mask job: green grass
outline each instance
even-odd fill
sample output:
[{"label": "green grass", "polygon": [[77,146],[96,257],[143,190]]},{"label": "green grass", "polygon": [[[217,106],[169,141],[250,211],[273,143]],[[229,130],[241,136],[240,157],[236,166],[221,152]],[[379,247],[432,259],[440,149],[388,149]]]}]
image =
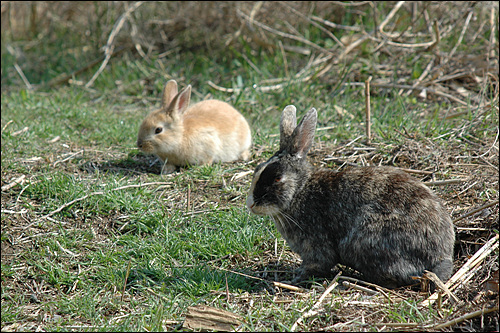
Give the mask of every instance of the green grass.
[{"label": "green grass", "polygon": [[[47,87],[45,83],[90,61],[101,53],[83,50],[82,41],[64,31],[49,34],[47,44],[37,40],[38,53],[27,50],[26,77],[32,84],[41,85],[39,90],[29,91],[11,69],[18,60],[2,45],[2,67],[1,122],[2,186],[24,174],[25,182],[2,192],[2,249],[2,267],[2,328],[19,322],[29,331],[41,325],[44,330],[135,331],[180,330],[188,305],[207,304],[244,315],[243,331],[288,331],[306,310],[311,309],[324,289],[323,280],[317,281],[303,294],[274,288],[270,282],[277,277],[289,278],[297,262],[269,218],[249,215],[244,205],[252,175],[235,178],[237,174],[249,171],[274,153],[279,143],[279,119],[284,106],[295,104],[299,118],[313,106],[319,113],[317,133],[317,162],[331,154],[347,160],[359,153],[344,145],[358,138],[359,148],[364,150],[365,118],[363,87],[349,84],[363,81],[376,72],[375,65],[388,60],[385,53],[371,54],[372,46],[363,46],[357,56],[335,65],[328,75],[302,83],[286,79],[306,66],[309,57],[288,51],[286,66],[280,49],[258,48],[243,37],[223,52],[201,53],[183,49],[165,59],[152,56],[146,60],[128,53],[113,59],[89,90],[77,84]],[[493,106],[488,110],[421,99],[413,95],[400,94],[397,88],[372,88],[371,101],[374,156],[372,162],[435,170],[437,175],[446,178],[457,178],[458,171],[445,167],[461,154],[470,156],[461,163],[478,163],[471,153],[479,148],[461,138],[477,143],[482,154],[492,145],[498,123],[498,110]],[[145,115],[159,105],[161,89],[169,78],[176,78],[181,87],[190,84],[194,87],[192,101],[198,101],[208,96],[230,102],[246,117],[252,127],[254,156],[251,161],[184,168],[180,172],[166,176],[159,175],[159,163],[135,149],[138,127]],[[441,319],[434,308],[423,309],[416,306],[423,296],[408,291],[409,295],[404,301],[388,302],[381,296],[374,299],[381,304],[367,325],[355,320],[358,328],[377,329],[376,321],[429,324]],[[332,293],[317,316],[304,319],[303,330],[323,329],[357,317],[345,304],[351,301],[366,301],[365,296],[341,289]],[[417,79],[428,61],[413,55],[408,57],[409,78]],[[363,23],[366,29],[373,29],[369,14],[360,18],[349,11],[341,24]],[[311,28],[304,35],[323,47],[334,47],[319,30]],[[498,198],[498,189],[490,184],[479,190],[478,198],[484,202]],[[453,205],[462,187],[435,188]],[[261,91],[252,86],[269,86],[283,82],[281,90]],[[85,84],[97,67],[74,78]],[[207,81],[236,91],[230,93],[212,88]],[[447,305],[442,309],[447,316],[453,316],[453,306]],[[459,117],[445,118],[456,110],[465,111]],[[456,37],[449,36],[444,45],[454,45]],[[407,159],[395,160],[400,151]],[[485,173],[484,185],[493,178]],[[379,4],[378,10],[384,12],[386,4]],[[482,92],[486,98],[494,100],[494,96]],[[328,167],[337,168],[338,164],[327,163]],[[8,43],[23,43],[3,38]]]}]

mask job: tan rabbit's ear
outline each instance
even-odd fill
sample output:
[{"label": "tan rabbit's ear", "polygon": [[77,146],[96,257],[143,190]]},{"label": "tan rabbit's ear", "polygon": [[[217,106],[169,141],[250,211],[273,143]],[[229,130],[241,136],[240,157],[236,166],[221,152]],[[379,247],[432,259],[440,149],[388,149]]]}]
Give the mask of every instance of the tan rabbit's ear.
[{"label": "tan rabbit's ear", "polygon": [[178,114],[181,114],[186,111],[189,105],[191,92],[191,85],[189,85],[183,89],[180,93],[175,96],[171,103],[173,107],[169,108],[170,112],[174,112]]},{"label": "tan rabbit's ear", "polygon": [[280,122],[280,150],[285,150],[289,143],[290,138],[293,132],[297,125],[296,114],[296,109],[294,105],[287,105],[283,111]]},{"label": "tan rabbit's ear", "polygon": [[161,108],[165,108],[169,106],[172,101],[177,94],[178,93],[178,89],[177,84],[175,80],[169,80],[165,86],[163,92],[161,106]]},{"label": "tan rabbit's ear", "polygon": [[317,112],[315,108],[312,108],[302,119],[293,132],[290,141],[290,153],[300,158],[305,157],[312,145],[314,137],[317,120]]}]

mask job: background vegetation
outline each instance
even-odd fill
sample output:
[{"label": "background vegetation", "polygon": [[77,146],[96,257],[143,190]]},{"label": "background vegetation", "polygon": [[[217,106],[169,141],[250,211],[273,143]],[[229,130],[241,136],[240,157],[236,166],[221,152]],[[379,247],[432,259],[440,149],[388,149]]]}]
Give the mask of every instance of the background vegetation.
[{"label": "background vegetation", "polygon": [[[486,330],[498,330],[498,2],[223,2],[15,2],[1,2],[1,135],[2,191],[1,210],[2,331],[50,330],[126,331],[222,329],[227,326],[195,326],[208,317],[201,304],[218,311],[207,323],[234,322],[237,331]],[[420,289],[387,290],[365,284],[346,266],[334,280],[317,279],[299,288],[274,283],[291,279],[300,260],[287,246],[269,219],[248,215],[244,205],[253,169],[277,149],[279,115],[286,104],[296,104],[300,116],[312,106],[319,111],[319,129],[310,157],[314,164],[338,170],[350,165],[383,164],[403,168],[431,186],[444,201],[456,225],[455,280],[446,285],[457,299],[441,290],[437,301]],[[215,98],[230,102],[245,115],[252,127],[254,144],[251,161],[185,168],[171,175],[161,175],[158,160],[135,149],[138,126],[145,115],[159,105],[159,95],[166,81],[173,78],[182,86],[193,85],[193,101]],[[366,81],[370,81],[371,137],[366,137]]]}]

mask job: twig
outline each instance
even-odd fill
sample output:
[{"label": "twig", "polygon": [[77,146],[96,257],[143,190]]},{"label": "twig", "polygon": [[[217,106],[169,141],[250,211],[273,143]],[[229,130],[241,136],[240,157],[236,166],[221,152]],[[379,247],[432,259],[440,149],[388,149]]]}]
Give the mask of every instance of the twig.
[{"label": "twig", "polygon": [[[337,331],[342,328],[350,324],[356,323],[355,324],[359,331],[359,326],[358,326],[360,322],[365,316],[363,312],[362,311],[362,316],[360,317],[355,318],[346,322],[337,323],[331,326],[326,327],[321,329],[324,331],[333,331],[331,330]],[[376,315],[384,311],[382,310],[377,310],[365,315],[368,317]]]},{"label": "twig", "polygon": [[[213,210],[211,209],[204,209],[206,210],[202,210],[192,211],[194,210],[184,212],[182,213],[183,217],[190,216],[198,215],[199,214],[204,214],[209,212],[213,212]],[[217,210],[220,211],[225,211],[229,209],[229,207],[218,207]]]},{"label": "twig", "polygon": [[451,179],[449,180],[436,181],[422,182],[427,186],[436,186],[454,184],[461,183],[467,181],[464,179]]},{"label": "twig", "polygon": [[136,188],[148,186],[153,185],[168,185],[172,183],[166,182],[149,182],[151,183],[135,184],[127,185],[119,187],[113,189],[113,191],[121,190],[129,188]]},{"label": "twig", "polygon": [[371,116],[370,95],[370,82],[372,78],[371,75],[365,82],[365,112],[366,116],[365,123],[366,133],[367,141],[366,139],[367,144],[370,144],[371,138]]},{"label": "twig", "polygon": [[247,171],[241,172],[234,174],[230,180],[231,182],[238,179],[246,176],[253,173],[253,170],[251,170]]},{"label": "twig", "polygon": [[398,167],[398,169],[408,173],[416,174],[431,175],[434,173],[431,171],[420,170],[410,169]]},{"label": "twig", "polygon": [[329,36],[333,40],[342,47],[345,48],[345,45],[331,32],[327,29],[326,29],[319,24],[315,22],[309,17],[303,14],[287,4],[287,2],[277,2],[281,5],[285,7],[303,19],[308,21],[310,23],[318,28]]},{"label": "twig", "polygon": [[12,188],[18,184],[22,183],[24,181],[25,175],[21,175],[21,176],[15,179],[10,183],[1,187],[1,191],[6,191]]},{"label": "twig", "polygon": [[[427,47],[426,51],[427,50],[430,50],[434,48],[439,43],[440,39],[439,30],[436,22],[434,26],[434,30],[433,31],[434,33],[431,41],[422,43],[412,43],[414,44],[407,43],[403,43],[395,42],[388,40],[383,40],[382,43],[386,43],[389,45],[405,48],[412,48]],[[391,36],[395,38],[400,37],[398,36],[393,36],[395,35]]]},{"label": "twig", "polygon": [[341,63],[339,62],[343,60],[343,58],[346,56],[353,50],[370,37],[370,35],[369,34],[365,34],[362,36],[354,42],[348,45],[342,53],[337,57],[335,57],[335,61],[331,62],[315,76],[320,77],[329,71],[331,67],[335,64]]},{"label": "twig", "polygon": [[85,325],[71,325],[69,326],[63,326],[62,325],[63,329],[84,331],[85,330],[97,330],[104,329],[105,331],[106,326]]},{"label": "twig", "polygon": [[151,288],[148,287],[144,289],[149,292],[151,294],[157,297],[166,302],[171,302],[171,299],[168,298],[162,295],[160,295],[153,291]]},{"label": "twig", "polygon": [[470,158],[481,158],[487,155],[493,148],[497,148],[498,151],[498,147],[496,146],[497,140],[498,142],[500,132],[500,128],[497,128],[497,134],[493,143],[488,150],[484,153],[478,156],[470,156]]},{"label": "twig", "polygon": [[282,55],[283,61],[283,65],[285,72],[285,76],[288,77],[289,77],[288,63],[286,55],[283,44],[280,39],[278,42],[280,49],[280,51]]},{"label": "twig", "polygon": [[360,166],[356,163],[355,163],[347,161],[334,157],[327,157],[322,160],[324,161],[333,161],[335,163],[343,165],[356,166],[354,167]]},{"label": "twig", "polygon": [[[267,31],[275,34],[281,37],[290,39],[298,41],[303,43],[328,54],[332,54],[330,53],[332,52],[302,37],[282,32],[266,25],[255,20],[252,20],[251,22],[255,25]],[[250,22],[250,18],[240,10],[237,10],[238,14],[242,16],[245,19]]]},{"label": "twig", "polygon": [[89,197],[95,195],[101,195],[105,193],[101,191],[96,191],[98,192],[93,192],[84,196],[71,201],[64,204],[55,210],[46,215],[39,219],[43,219],[51,216],[61,211],[65,208],[77,202],[84,200]]},{"label": "twig", "polygon": [[[264,3],[264,1],[259,1],[257,2],[256,2],[252,9],[250,13],[250,18],[249,22],[251,26],[255,16],[260,9]],[[225,42],[225,46],[226,46],[230,45],[232,41],[240,36],[244,26],[245,26],[245,22],[243,20],[238,30]]]},{"label": "twig", "polygon": [[23,209],[20,211],[16,211],[4,209],[2,209],[1,212],[3,214],[24,214],[28,212],[28,210],[24,209]]},{"label": "twig", "polygon": [[[435,43],[429,47],[426,51],[430,51],[436,47],[439,43],[440,41],[440,37],[439,26],[437,20],[434,20],[432,30],[434,34],[435,38]],[[426,69],[427,71],[427,68]],[[425,74],[425,71],[424,72]]]},{"label": "twig", "polygon": [[28,131],[29,129],[29,127],[25,126],[27,127],[25,127],[22,129],[18,131],[13,132],[11,135],[12,136],[17,136]]},{"label": "twig", "polygon": [[459,231],[490,231],[492,230],[488,228],[472,227],[456,227],[456,230]]},{"label": "twig", "polygon": [[228,88],[222,87],[217,85],[210,80],[208,80],[207,83],[210,86],[215,89],[223,92],[232,93],[236,91],[238,89]]},{"label": "twig", "polygon": [[[74,71],[70,73],[65,75],[63,74],[51,80],[47,83],[45,85],[49,87],[54,87],[58,85],[63,84],[67,82],[78,75],[88,70],[96,65],[100,62],[106,59],[105,54],[87,64],[81,68]],[[126,50],[127,50],[131,47],[122,47],[112,53],[111,57],[115,57],[117,56]]]},{"label": "twig", "polygon": [[[422,74],[418,77],[412,86],[413,88],[418,86],[428,74],[430,71],[434,63],[436,57],[434,55],[433,57],[429,62]],[[411,90],[408,90],[406,94],[407,97],[410,93],[411,95]],[[403,90],[402,88],[401,93]]]},{"label": "twig", "polygon": [[465,23],[458,40],[454,47],[448,55],[446,61],[443,62],[446,63],[452,58],[458,47],[461,43],[468,27],[471,19],[474,13],[473,11],[470,11],[466,19]]},{"label": "twig", "polygon": [[455,223],[465,218],[478,212],[482,210],[490,207],[499,203],[499,200],[494,200],[496,201],[491,202],[480,207],[457,218],[453,220],[453,223]]},{"label": "twig", "polygon": [[337,24],[314,15],[310,17],[312,18],[311,19],[322,23],[325,25],[335,29],[341,29],[351,31],[362,31],[362,28],[355,26],[349,26]]},{"label": "twig", "polygon": [[439,278],[436,274],[430,271],[425,270],[424,273],[424,277],[434,282],[437,287],[443,291],[451,298],[457,303],[460,301],[457,296],[454,295],[445,285]]},{"label": "twig", "polygon": [[45,215],[31,223],[27,225],[22,227],[23,230],[28,228],[36,224],[42,220],[48,218],[53,215],[59,212],[65,208],[77,202],[84,200],[89,197],[95,195],[101,195],[105,193],[101,191],[97,191],[99,192],[93,192],[64,204],[55,210]]},{"label": "twig", "polygon": [[333,280],[328,287],[323,293],[318,300],[311,308],[311,309],[301,315],[295,322],[292,326],[290,330],[295,331],[299,323],[304,319],[312,316],[316,314],[318,314],[317,313],[316,309],[320,306],[324,299],[332,290],[338,286],[338,279],[342,272],[339,272]]},{"label": "twig", "polygon": [[344,280],[353,281],[353,282],[365,284],[365,285],[373,287],[383,294],[388,298],[389,298],[387,294],[386,293],[396,294],[399,298],[406,299],[406,298],[399,294],[398,294],[393,290],[388,289],[373,283],[368,282],[354,278],[345,276],[340,276],[339,278]]},{"label": "twig", "polygon": [[341,277],[341,278],[363,283],[369,286],[373,287],[378,291],[374,291],[355,284],[350,283],[346,281],[348,286],[353,287],[353,288],[374,294],[380,293],[381,294],[391,303],[394,301],[389,297],[388,293],[392,292],[391,291],[378,285],[348,277]]},{"label": "twig", "polygon": [[62,247],[60,243],[56,240],[56,244],[61,250],[62,251],[74,257],[79,256],[79,254],[76,254],[71,251],[66,249]]},{"label": "twig", "polygon": [[[200,265],[205,265],[210,264],[224,260],[230,257],[230,255],[224,255],[224,256],[210,260],[206,261],[203,261],[197,264],[192,264],[180,265],[176,263],[173,266],[173,267],[178,268],[185,268],[196,267]],[[216,268],[215,266],[214,268]]]},{"label": "twig", "polygon": [[281,89],[286,86],[294,83],[298,83],[307,81],[312,77],[310,76],[302,78],[289,80],[283,83],[269,86],[261,86],[255,85],[251,87],[241,88],[227,88],[216,85],[216,84],[209,80],[207,82],[208,85],[215,89],[223,92],[232,93],[239,92],[243,90],[248,90],[253,89],[256,91],[260,91],[264,92],[277,90]]},{"label": "twig", "polygon": [[[304,289],[302,288],[287,284],[281,282],[273,281],[273,285],[280,288],[289,290],[297,292],[304,292]],[[262,281],[266,281],[268,280],[264,280]]]},{"label": "twig", "polygon": [[398,328],[398,327],[405,328],[417,327],[423,325],[419,323],[376,323],[373,325],[378,326],[384,326]]},{"label": "twig", "polygon": [[359,290],[360,291],[366,292],[370,294],[371,295],[375,295],[379,293],[379,292],[353,283],[346,281],[344,281],[343,284],[344,286]]},{"label": "twig", "polygon": [[427,47],[431,47],[435,45],[437,41],[433,40],[432,41],[421,43],[415,43],[411,44],[407,43],[401,43],[389,41],[384,41],[389,45],[405,48],[410,48]]},{"label": "twig", "polygon": [[114,49],[114,44],[113,46],[114,39],[123,26],[123,25],[130,14],[143,4],[143,1],[136,2],[119,18],[110,34],[105,48],[105,52],[106,56],[103,62],[98,70],[90,80],[85,86],[85,88],[91,87],[97,78],[102,72],[107,65],[113,53]]},{"label": "twig", "polygon": [[434,330],[439,330],[456,324],[466,320],[474,318],[478,316],[487,314],[493,312],[500,310],[498,305],[491,308],[487,309],[478,310],[474,312],[464,315],[460,317],[438,325],[437,325],[431,328]]},{"label": "twig", "polygon": [[[42,220],[47,218],[59,212],[75,203],[86,199],[91,196],[98,195],[102,195],[105,193],[102,191],[97,191],[88,194],[84,196],[71,201],[64,204],[58,208],[43,216],[37,220],[31,223],[26,226],[22,227],[22,229],[26,229],[34,225]],[[123,186],[113,189],[113,191],[121,190],[123,189],[130,188],[147,186],[152,185],[159,185],[168,184],[170,183],[162,182],[150,182],[152,183],[136,184]]]},{"label": "twig", "polygon": [[24,73],[20,67],[16,62],[14,65],[14,67],[27,87],[28,90],[33,90],[33,87],[30,82],[29,82],[24,74]]},{"label": "twig", "polygon": [[12,121],[14,120],[9,120],[4,126],[1,131],[2,134],[7,127],[9,125],[14,122]]},{"label": "twig", "polygon": [[261,278],[245,274],[220,267],[210,266],[213,267],[213,268],[229,272],[235,274],[254,279],[266,282],[272,282],[274,286],[293,291],[298,292],[303,292],[306,291],[302,288],[287,284],[281,282],[273,281],[266,280]]},{"label": "twig", "polygon": [[397,37],[397,35],[392,35],[388,33],[387,33],[383,30],[384,28],[387,24],[394,16],[396,13],[406,1],[399,1],[394,7],[385,19],[379,26],[379,32],[383,35],[389,37]]},{"label": "twig", "polygon": [[81,149],[83,150],[81,150],[77,152],[72,154],[64,159],[56,161],[53,165],[54,167],[58,164],[66,161],[71,159],[77,155],[84,152],[85,150]]}]

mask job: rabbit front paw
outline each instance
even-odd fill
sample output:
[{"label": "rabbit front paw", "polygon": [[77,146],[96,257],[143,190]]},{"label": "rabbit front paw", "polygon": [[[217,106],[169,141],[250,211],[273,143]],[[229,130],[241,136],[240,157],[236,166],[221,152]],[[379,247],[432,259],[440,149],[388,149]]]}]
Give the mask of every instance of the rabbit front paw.
[{"label": "rabbit front paw", "polygon": [[321,278],[324,277],[328,277],[332,275],[332,271],[331,268],[327,268],[323,265],[316,263],[310,264],[312,263],[306,264],[303,263],[296,271],[296,277],[292,280],[292,284],[296,284],[313,277]]},{"label": "rabbit front paw", "polygon": [[172,164],[165,164],[162,166],[161,173],[163,175],[170,174],[176,170],[176,166]]}]

